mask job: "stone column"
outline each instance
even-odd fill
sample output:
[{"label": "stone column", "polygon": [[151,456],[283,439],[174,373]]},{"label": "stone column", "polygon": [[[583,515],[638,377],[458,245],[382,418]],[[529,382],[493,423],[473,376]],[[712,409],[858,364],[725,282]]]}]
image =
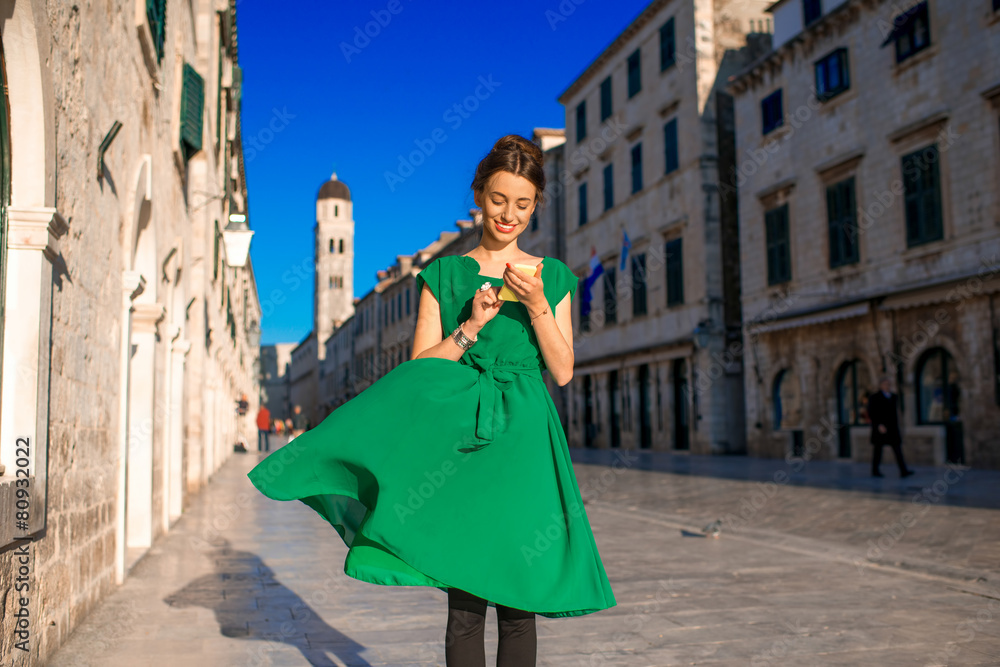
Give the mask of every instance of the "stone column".
[{"label": "stone column", "polygon": [[[59,239],[68,229],[68,224],[56,209],[43,207],[9,207],[4,307],[6,324],[3,331],[2,370],[0,437],[0,507],[7,518],[0,522],[0,546],[9,544],[15,535],[14,508],[14,479],[18,459],[27,458],[31,493],[31,511],[28,518],[27,531],[22,527],[16,530],[16,537],[37,533],[45,528],[45,502],[48,437],[48,394],[52,313],[53,263],[61,264]],[[19,457],[17,449],[27,447],[28,457]],[[18,438],[27,438],[27,442],[18,442]]]},{"label": "stone column", "polygon": [[116,583],[121,584],[125,575],[126,499],[128,453],[129,401],[131,357],[132,321],[132,302],[145,290],[145,280],[137,271],[124,271],[122,277],[121,326],[120,334],[119,427],[118,488],[116,504]]},{"label": "stone column", "polygon": [[126,547],[147,549],[152,543],[152,473],[155,417],[154,375],[154,360],[157,324],[163,317],[165,310],[162,304],[155,303],[133,304],[132,323],[132,370],[129,389],[126,517]]},{"label": "stone column", "polygon": [[168,521],[173,521],[181,515],[183,508],[183,496],[184,482],[183,478],[184,420],[184,381],[186,357],[191,348],[191,341],[180,339],[173,342],[170,358],[172,382],[171,387],[171,406],[168,443],[169,451],[169,485],[167,489]]}]

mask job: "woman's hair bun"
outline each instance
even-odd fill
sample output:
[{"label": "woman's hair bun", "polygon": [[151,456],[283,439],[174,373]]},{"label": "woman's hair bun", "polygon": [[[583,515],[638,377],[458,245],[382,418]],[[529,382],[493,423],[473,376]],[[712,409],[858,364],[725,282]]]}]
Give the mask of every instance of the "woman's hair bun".
[{"label": "woman's hair bun", "polygon": [[523,136],[512,134],[501,137],[496,141],[490,153],[478,164],[471,188],[475,191],[482,191],[490,178],[499,171],[504,171],[527,178],[537,189],[536,202],[542,203],[546,181],[543,166],[544,156],[539,146]]}]

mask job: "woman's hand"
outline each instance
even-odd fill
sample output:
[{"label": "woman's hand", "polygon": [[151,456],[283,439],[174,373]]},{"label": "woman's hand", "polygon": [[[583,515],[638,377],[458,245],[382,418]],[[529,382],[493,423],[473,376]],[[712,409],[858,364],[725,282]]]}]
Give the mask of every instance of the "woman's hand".
[{"label": "woman's hand", "polygon": [[542,266],[541,261],[535,268],[536,277],[529,275],[517,269],[508,262],[503,277],[506,285],[513,291],[528,310],[530,316],[534,317],[541,313],[548,305],[544,292],[544,284],[541,278]]},{"label": "woman's hand", "polygon": [[477,290],[473,298],[471,315],[463,329],[467,336],[473,337],[496,315],[504,301],[497,297],[502,286],[497,285],[485,290]]}]

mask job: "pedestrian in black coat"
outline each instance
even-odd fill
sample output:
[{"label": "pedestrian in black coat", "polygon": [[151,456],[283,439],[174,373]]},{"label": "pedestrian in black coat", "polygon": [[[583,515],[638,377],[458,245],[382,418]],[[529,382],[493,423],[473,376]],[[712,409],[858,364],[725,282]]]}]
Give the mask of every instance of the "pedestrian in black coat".
[{"label": "pedestrian in black coat", "polygon": [[884,375],[880,380],[880,389],[869,396],[867,409],[872,428],[871,435],[871,442],[873,446],[872,465],[872,477],[881,477],[880,468],[883,446],[888,445],[892,448],[899,468],[901,479],[914,474],[906,467],[901,447],[900,408],[898,395],[890,391],[890,379]]}]

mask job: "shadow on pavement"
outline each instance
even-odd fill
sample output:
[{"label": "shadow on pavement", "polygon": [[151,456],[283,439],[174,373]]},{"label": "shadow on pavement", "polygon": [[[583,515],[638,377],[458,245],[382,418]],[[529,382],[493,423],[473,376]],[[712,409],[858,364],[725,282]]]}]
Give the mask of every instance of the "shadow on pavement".
[{"label": "shadow on pavement", "polygon": [[348,665],[362,667],[370,664],[358,654],[366,648],[326,623],[300,596],[277,580],[272,570],[254,553],[233,549],[225,539],[212,543],[213,548],[203,554],[214,562],[215,572],[195,579],[179,590],[164,598],[164,602],[175,608],[204,607],[213,611],[221,634],[227,637],[246,639],[260,644],[247,647],[247,667],[272,664],[268,655],[285,644],[295,647],[311,665],[334,667],[339,664],[329,658],[330,653]]}]

